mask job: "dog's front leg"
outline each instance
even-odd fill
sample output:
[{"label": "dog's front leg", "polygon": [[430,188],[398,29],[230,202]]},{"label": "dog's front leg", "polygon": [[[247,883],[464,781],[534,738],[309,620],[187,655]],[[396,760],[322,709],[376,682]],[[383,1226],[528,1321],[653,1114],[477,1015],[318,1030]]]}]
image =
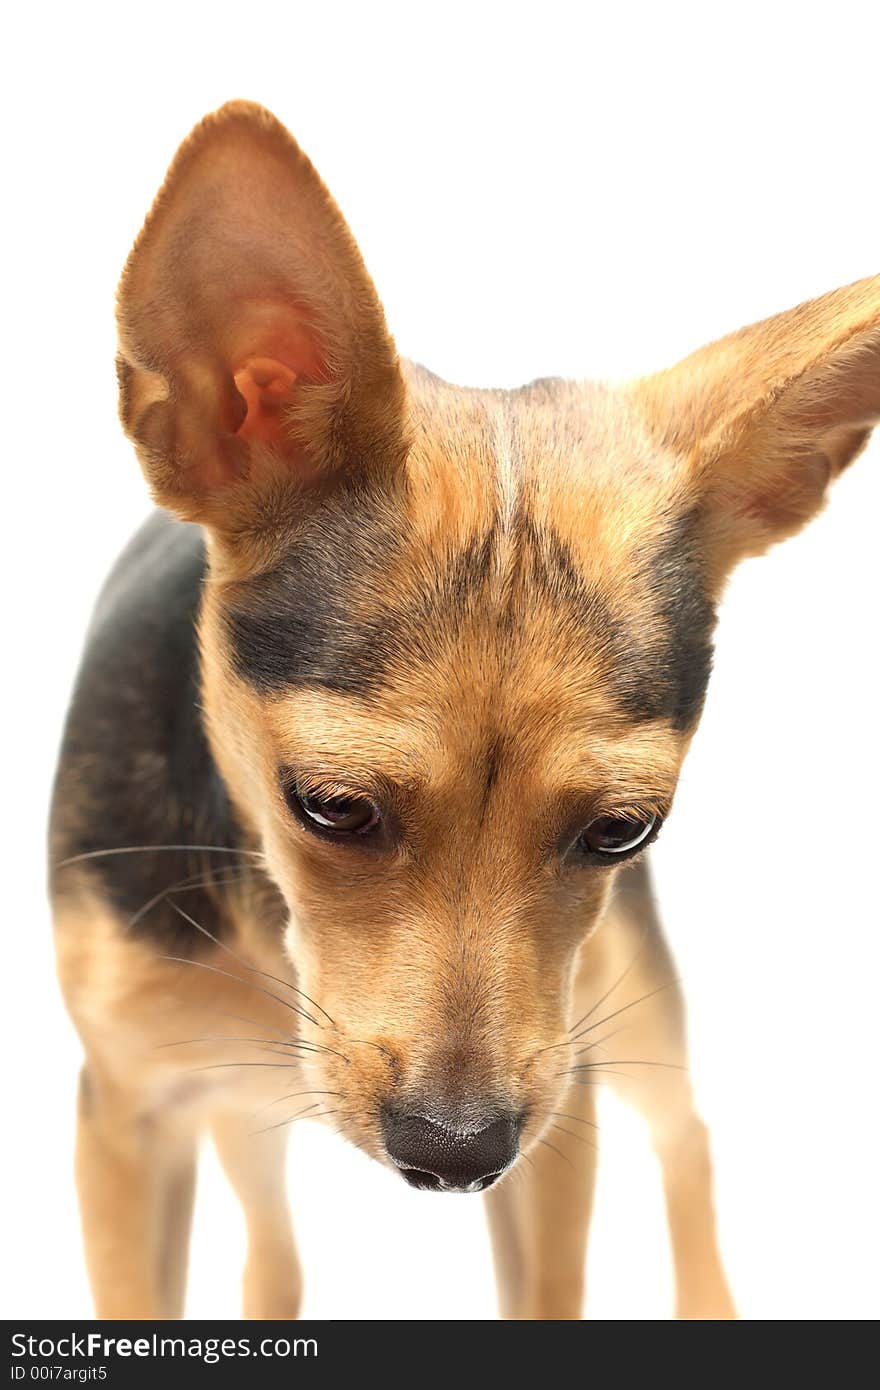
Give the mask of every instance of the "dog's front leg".
[{"label": "dog's front leg", "polygon": [[258,1132],[259,1124],[252,1111],[242,1112],[225,1112],[215,1117],[212,1127],[216,1148],[223,1167],[242,1205],[248,1231],[248,1252],[243,1284],[244,1317],[251,1319],[292,1319],[298,1317],[302,1288],[301,1272],[293,1235],[286,1193],[286,1151],[287,1129],[283,1125]]},{"label": "dog's front leg", "polygon": [[195,1171],[194,1138],[158,1115],[152,1115],[93,1066],[83,1068],[79,1093],[76,1168],[87,1265],[98,1318],[114,1319],[148,1319],[181,1316]]},{"label": "dog's front leg", "polygon": [[[613,900],[601,930],[611,980],[620,982],[601,1013],[611,1015],[608,1028],[595,1016],[580,1036],[582,1048],[575,1062],[584,1078],[607,1075],[609,1085],[646,1119],[662,1170],[675,1271],[677,1318],[692,1320],[725,1320],[737,1317],[720,1254],[714,1209],[712,1163],[707,1129],[697,1112],[689,1075],[684,1003],[672,961],[651,896],[646,867],[637,864],[621,880],[625,890]],[[619,1031],[619,1040],[610,1043],[610,1030]]]},{"label": "dog's front leg", "polygon": [[559,1320],[579,1319],[582,1315],[587,1235],[592,1206],[597,1156],[593,1089],[575,1084],[554,1114],[536,1118],[536,1129],[546,1128],[542,1138],[517,1166],[516,1170],[486,1197],[502,1318],[521,1320],[552,1319]]}]

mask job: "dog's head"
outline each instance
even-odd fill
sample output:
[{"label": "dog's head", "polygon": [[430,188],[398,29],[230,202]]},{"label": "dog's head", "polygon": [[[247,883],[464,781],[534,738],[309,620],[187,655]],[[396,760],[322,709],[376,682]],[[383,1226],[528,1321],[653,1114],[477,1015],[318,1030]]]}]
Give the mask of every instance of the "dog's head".
[{"label": "dog's head", "polygon": [[[863,445],[880,409],[880,279],[862,282],[719,342],[662,375],[615,388],[545,380],[512,392],[459,390],[398,361],[374,290],[340,213],[291,137],[262,109],[236,103],[204,121],[181,149],[125,270],[119,296],[121,413],[158,502],[205,527],[211,560],[201,623],[204,699],[211,744],[240,817],[255,837],[290,909],[289,943],[302,985],[351,1044],[318,1062],[327,1085],[346,1092],[345,1130],[374,1153],[389,1147],[416,1182],[485,1187],[515,1156],[524,1117],[544,1117],[557,1100],[574,962],[604,903],[617,868],[648,845],[666,818],[709,677],[714,606],[733,563],[796,531],[820,506],[828,484]],[[416,1157],[431,1143],[446,1156],[432,1166]]]}]

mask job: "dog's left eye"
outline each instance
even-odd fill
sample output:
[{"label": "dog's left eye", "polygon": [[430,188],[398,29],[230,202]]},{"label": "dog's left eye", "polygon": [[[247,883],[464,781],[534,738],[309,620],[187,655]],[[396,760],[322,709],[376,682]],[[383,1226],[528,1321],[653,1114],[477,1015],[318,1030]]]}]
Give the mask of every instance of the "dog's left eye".
[{"label": "dog's left eye", "polygon": [[659,818],[655,815],[643,816],[611,816],[599,816],[589,823],[578,837],[577,846],[581,852],[600,859],[610,859],[624,856],[633,852],[646,841],[658,825]]},{"label": "dog's left eye", "polygon": [[306,827],[327,834],[349,834],[366,835],[375,830],[380,822],[380,812],[375,803],[364,797],[339,797],[325,798],[294,788],[287,793],[288,804]]}]

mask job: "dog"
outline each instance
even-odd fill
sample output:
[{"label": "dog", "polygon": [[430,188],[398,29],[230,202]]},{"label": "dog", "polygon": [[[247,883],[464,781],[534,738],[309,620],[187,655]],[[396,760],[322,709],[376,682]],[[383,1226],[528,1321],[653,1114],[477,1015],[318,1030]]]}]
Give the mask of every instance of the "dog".
[{"label": "dog", "polygon": [[681,1319],[735,1317],[715,1234],[709,1142],[688,1082],[683,1001],[652,900],[646,852],[666,819],[709,681],[717,601],[735,564],[799,530],[821,507],[830,482],[859,454],[880,412],[880,275],[727,336],[660,374],[614,386],[545,379],[512,391],[457,388],[398,358],[374,289],[345,221],[309,162],[277,119],[257,105],[234,101],[206,118],[181,146],[123,271],[118,298],[120,415],[159,509],[124,551],[97,604],[64,735],[51,814],[51,882],[60,984],[83,1043],[76,1164],[88,1270],[100,1318],[162,1318],[182,1315],[197,1136],[209,1129],[246,1217],[245,1317],[295,1318],[302,1284],[285,1194],[285,1140],[292,1121],[318,1118],[419,1189],[485,1193],[503,1318],[579,1318],[594,1169],[596,1085],[616,1085],[646,1118],[662,1169]]}]

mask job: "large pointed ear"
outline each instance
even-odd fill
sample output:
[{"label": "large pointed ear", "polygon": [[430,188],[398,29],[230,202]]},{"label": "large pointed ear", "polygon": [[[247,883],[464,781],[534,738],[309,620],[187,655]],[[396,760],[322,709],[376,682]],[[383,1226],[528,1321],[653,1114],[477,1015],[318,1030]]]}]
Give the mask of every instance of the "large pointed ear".
[{"label": "large pointed ear", "polygon": [[655,437],[684,462],[689,490],[704,525],[706,557],[717,584],[736,562],[797,531],[821,507],[828,485],[861,450],[880,415],[880,278],[869,278],[735,333],[704,348],[667,371],[634,384],[634,394]]},{"label": "large pointed ear", "polygon": [[204,120],[181,146],[125,267],[118,294],[120,411],[157,501],[187,519],[202,521],[226,536],[275,523],[297,494],[339,472],[373,474],[396,468],[403,454],[403,386],[396,355],[379,302],[356,246],[332,198],[292,138],[270,113],[251,103],[232,102]]}]

